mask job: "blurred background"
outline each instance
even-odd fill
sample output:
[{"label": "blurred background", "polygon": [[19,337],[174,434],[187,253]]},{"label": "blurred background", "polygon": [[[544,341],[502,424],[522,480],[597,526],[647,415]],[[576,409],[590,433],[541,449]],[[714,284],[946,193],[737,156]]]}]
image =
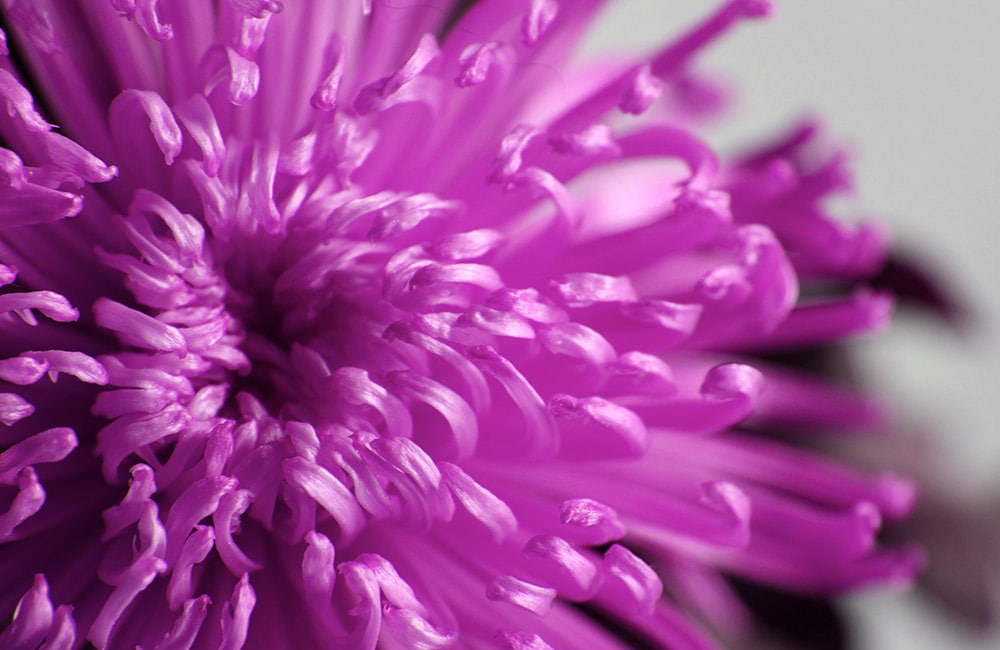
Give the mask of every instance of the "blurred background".
[{"label": "blurred background", "polygon": [[[925,436],[936,453],[940,481],[952,496],[978,510],[969,515],[981,525],[1000,501],[1000,427],[996,410],[1000,405],[1000,93],[1000,2],[993,0],[934,1],[930,0],[785,0],[770,20],[743,24],[704,55],[699,68],[721,74],[738,92],[735,106],[709,137],[724,152],[780,132],[798,117],[821,116],[829,132],[853,151],[858,198],[851,206],[890,225],[896,248],[923,261],[970,314],[958,331],[938,320],[901,313],[891,334],[858,343],[864,373],[901,413],[902,427]],[[855,635],[861,650],[983,650],[1000,648],[1000,631],[977,631],[946,616],[924,596],[910,592],[862,594],[849,599],[848,608],[859,624]],[[612,5],[588,47],[603,51],[653,47],[721,4],[713,0],[619,0]],[[960,532],[941,522],[935,532],[946,549],[959,549],[936,565],[948,581],[949,561],[982,559],[979,554],[1000,555],[1000,548],[950,545]],[[953,583],[967,579],[955,572]],[[895,454],[908,454],[905,444]]]}]

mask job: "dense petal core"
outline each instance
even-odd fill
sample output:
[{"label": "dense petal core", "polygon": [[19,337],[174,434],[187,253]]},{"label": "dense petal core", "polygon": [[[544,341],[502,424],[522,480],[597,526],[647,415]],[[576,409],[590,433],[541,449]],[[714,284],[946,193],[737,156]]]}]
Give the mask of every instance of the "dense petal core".
[{"label": "dense petal core", "polygon": [[146,0],[8,0],[2,3],[7,53],[0,65],[0,276],[0,569],[3,648],[316,648],[626,648],[637,639],[651,647],[712,648],[696,619],[730,630],[741,616],[721,571],[792,589],[829,594],[875,582],[908,581],[921,564],[917,550],[879,547],[875,538],[882,519],[906,516],[914,490],[902,477],[865,475],[789,446],[754,438],[743,422],[844,430],[878,428],[882,411],[866,397],[753,360],[754,353],[791,350],[877,329],[887,320],[891,298],[865,289],[815,300],[814,285],[864,281],[883,260],[885,241],[877,227],[838,222],[825,211],[826,199],[847,186],[843,156],[819,149],[812,124],[742,160],[723,161],[692,131],[702,110],[692,65],[698,51],[741,21],[771,12],[765,0],[730,0],[679,40],[630,65],[580,66],[568,56],[601,0],[489,0],[447,3]]}]

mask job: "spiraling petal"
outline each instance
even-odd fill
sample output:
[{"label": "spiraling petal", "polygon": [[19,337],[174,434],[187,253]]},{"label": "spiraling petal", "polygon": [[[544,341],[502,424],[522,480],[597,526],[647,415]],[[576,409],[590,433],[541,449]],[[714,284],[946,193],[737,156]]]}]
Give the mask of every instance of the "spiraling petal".
[{"label": "spiraling petal", "polygon": [[36,573],[31,589],[19,600],[13,620],[0,636],[0,647],[7,648],[11,650],[33,650],[38,647],[45,638],[53,619],[53,608],[49,596],[49,586],[44,576]]},{"label": "spiraling petal", "polygon": [[102,364],[92,357],[81,352],[57,350],[23,352],[22,357],[30,358],[37,362],[40,366],[44,366],[52,379],[55,380],[60,372],[72,375],[82,382],[103,386],[107,384],[109,379],[108,373]]},{"label": "spiraling petal", "polygon": [[173,31],[172,26],[161,22],[157,6],[159,0],[135,0],[135,10],[134,17],[137,23],[148,36],[158,41],[166,41],[173,38]]},{"label": "spiraling petal", "polygon": [[497,543],[514,533],[517,528],[516,518],[509,506],[483,487],[457,466],[450,463],[440,463],[439,466],[446,483],[464,508],[476,519],[486,526]]},{"label": "spiraling petal", "polygon": [[[128,89],[122,92],[111,104],[111,119],[113,124],[120,124],[123,130],[133,124],[137,125],[145,121],[158,147],[163,154],[166,164],[171,165],[180,153],[183,145],[183,136],[172,111],[160,95],[152,91]],[[129,142],[135,131],[129,131]]]},{"label": "spiraling petal", "polygon": [[76,623],[72,615],[73,609],[70,605],[61,605],[57,607],[44,644],[38,650],[71,650],[76,647],[77,635]]},{"label": "spiraling petal", "polygon": [[341,536],[345,539],[351,539],[357,535],[364,523],[364,516],[356,499],[339,480],[327,470],[302,458],[291,458],[283,462],[283,473],[287,481],[303,490],[328,512],[340,526]]},{"label": "spiraling petal", "polygon": [[360,114],[365,115],[381,109],[391,97],[407,84],[417,78],[440,53],[436,39],[430,34],[425,34],[421,39],[416,49],[409,59],[396,71],[390,75],[363,87],[355,99],[354,107]]},{"label": "spiraling petal", "polygon": [[210,598],[205,595],[185,601],[181,614],[177,618],[173,627],[162,640],[157,643],[153,650],[190,650],[208,613]]},{"label": "spiraling petal", "polygon": [[276,0],[228,0],[228,4],[236,10],[247,14],[256,18],[262,18],[271,13],[280,13],[283,9],[283,3]]},{"label": "spiraling petal", "polygon": [[109,181],[118,175],[118,169],[112,165],[108,165],[74,141],[59,134],[50,132],[44,135],[45,146],[50,159],[55,166],[70,172],[90,183],[101,183]]},{"label": "spiraling petal", "polygon": [[510,650],[555,650],[547,643],[538,635],[534,633],[522,631],[501,631],[498,635],[498,639]]},{"label": "spiraling petal", "polygon": [[221,616],[222,640],[219,646],[219,650],[238,650],[243,647],[248,635],[251,614],[256,604],[256,594],[249,582],[248,574],[244,574],[234,588],[231,598],[223,606],[223,611]]},{"label": "spiraling petal", "polygon": [[74,431],[66,427],[57,427],[34,434],[4,450],[0,455],[0,484],[13,485],[21,470],[28,466],[43,463],[53,463],[64,459],[78,446],[79,442]]},{"label": "spiraling petal", "polygon": [[[478,422],[474,412],[462,397],[445,386],[430,379],[407,372],[400,372],[390,375],[388,386],[405,400],[425,405],[443,418],[447,423],[457,458],[462,459],[472,455],[478,439]],[[428,426],[425,422],[420,432],[429,433]]]},{"label": "spiraling petal", "polygon": [[555,423],[551,415],[538,394],[532,386],[510,362],[488,346],[475,346],[469,353],[474,362],[499,382],[516,405],[523,416],[527,425],[528,447],[523,451],[529,456],[537,458],[551,457],[557,453],[559,446],[559,438]]},{"label": "spiraling petal", "polygon": [[14,531],[19,525],[38,512],[42,507],[46,499],[46,494],[39,481],[35,470],[31,467],[25,467],[20,472],[18,478],[18,492],[7,511],[0,514],[0,542],[10,539]]},{"label": "spiraling petal", "polygon": [[549,407],[559,427],[561,443],[560,454],[563,458],[592,460],[626,457],[640,458],[644,453],[648,443],[648,433],[642,419],[632,411],[600,397],[575,398],[568,395],[556,395],[549,402]]},{"label": "spiraling petal", "polygon": [[31,415],[35,412],[35,407],[20,395],[15,393],[0,393],[0,422],[6,426],[10,426],[18,422]]},{"label": "spiraling petal", "polygon": [[35,109],[31,94],[6,68],[0,68],[0,95],[6,102],[9,112],[16,113],[27,130],[33,132],[45,132],[51,129],[52,125],[48,124]]},{"label": "spiraling petal", "polygon": [[127,570],[122,580],[114,589],[104,604],[90,628],[87,638],[99,648],[108,647],[114,628],[129,606],[141,592],[148,588],[156,577],[166,571],[168,565],[158,557],[147,556],[138,558]]},{"label": "spiraling petal", "polygon": [[182,333],[176,328],[157,320],[153,317],[102,296],[93,305],[96,321],[98,325],[114,332],[126,343],[140,348],[158,352],[173,352],[182,356],[187,354],[187,343]]},{"label": "spiraling petal", "polygon": [[223,562],[234,576],[239,576],[259,569],[263,566],[249,558],[245,554],[236,544],[233,538],[233,532],[238,528],[240,516],[249,508],[252,498],[252,494],[246,490],[238,490],[223,495],[219,502],[219,507],[213,514],[214,528],[216,532],[215,546]]},{"label": "spiraling petal", "polygon": [[547,583],[557,590],[560,597],[572,600],[586,600],[593,596],[600,584],[602,573],[598,562],[574,547],[565,538],[548,535],[539,535],[528,540],[524,547],[523,552]]},{"label": "spiraling petal", "polygon": [[213,112],[206,98],[200,94],[195,94],[188,99],[174,106],[173,112],[198,146],[202,153],[202,167],[206,174],[212,177],[217,175],[225,157],[226,151],[221,132]]},{"label": "spiraling petal", "polygon": [[624,611],[632,610],[639,613],[651,614],[663,590],[662,582],[652,568],[623,546],[614,543],[605,554],[604,563],[607,573],[606,590],[620,598],[617,607]]},{"label": "spiraling petal", "polygon": [[696,397],[680,394],[635,405],[635,409],[648,423],[690,433],[706,433],[722,430],[741,421],[751,414],[764,387],[764,374],[752,367],[744,364],[730,363],[713,367],[706,374]]},{"label": "spiraling petal", "polygon": [[318,110],[331,111],[337,106],[338,96],[341,80],[344,73],[345,46],[339,35],[335,33],[331,36],[324,53],[324,58],[326,73],[310,100],[310,104]]},{"label": "spiraling petal", "polygon": [[560,507],[560,521],[564,525],[563,536],[579,543],[594,545],[599,545],[620,539],[624,536],[626,530],[617,513],[610,507],[593,499],[583,498],[565,500]]},{"label": "spiraling petal", "polygon": [[0,296],[0,312],[15,312],[23,320],[30,325],[35,325],[38,323],[31,311],[36,310],[55,322],[73,322],[79,318],[79,311],[72,306],[66,298],[59,294],[49,291],[36,291],[32,292],[10,293]]},{"label": "spiraling petal", "polygon": [[502,576],[493,580],[487,588],[486,595],[489,600],[509,603],[532,612],[543,617],[549,611],[552,602],[557,595],[554,589],[538,586],[510,576]]},{"label": "spiraling petal", "polygon": [[559,3],[555,0],[530,0],[530,9],[523,19],[521,27],[521,31],[523,42],[530,46],[534,45],[542,38],[557,15],[559,10]]},{"label": "spiraling petal", "polygon": [[190,417],[180,405],[170,405],[164,410],[150,414],[133,414],[122,416],[100,430],[97,435],[97,451],[103,458],[102,466],[106,478],[114,483],[120,464],[131,454],[136,453],[145,446],[175,435],[185,428],[190,422]]},{"label": "spiraling petal", "polygon": [[499,62],[509,58],[509,54],[503,43],[492,41],[485,43],[473,43],[466,47],[459,56],[459,63],[460,71],[454,80],[455,84],[461,88],[471,87],[484,83],[491,68]]},{"label": "spiraling petal", "polygon": [[243,106],[255,97],[259,89],[260,81],[260,69],[257,63],[249,59],[235,49],[225,46],[217,46],[208,50],[203,57],[200,66],[203,72],[202,76],[207,79],[204,89],[204,94],[209,97],[215,88],[225,84],[229,102],[236,106]]},{"label": "spiraling petal", "polygon": [[362,406],[371,408],[378,412],[384,420],[387,433],[392,436],[408,438],[412,436],[412,418],[407,408],[397,397],[390,393],[382,386],[371,380],[367,372],[358,368],[345,367],[337,370],[330,378],[330,383],[336,395],[352,406]]},{"label": "spiraling petal", "polygon": [[311,530],[305,537],[307,545],[303,554],[302,565],[302,571],[303,583],[308,595],[307,602],[317,613],[325,613],[330,605],[336,579],[335,558],[335,548],[331,541],[324,535]]},{"label": "spiraling petal", "polygon": [[222,498],[233,490],[236,484],[234,479],[223,477],[205,477],[190,485],[171,507],[165,523],[168,537],[168,545],[166,551],[166,558],[170,564],[175,562],[181,554],[183,543],[199,521],[219,510]]},{"label": "spiraling petal", "polygon": [[196,526],[195,531],[188,536],[181,547],[180,553],[171,566],[170,578],[166,590],[166,594],[168,606],[171,610],[175,611],[190,600],[194,592],[193,568],[204,561],[213,547],[215,537],[213,528],[208,526]]}]

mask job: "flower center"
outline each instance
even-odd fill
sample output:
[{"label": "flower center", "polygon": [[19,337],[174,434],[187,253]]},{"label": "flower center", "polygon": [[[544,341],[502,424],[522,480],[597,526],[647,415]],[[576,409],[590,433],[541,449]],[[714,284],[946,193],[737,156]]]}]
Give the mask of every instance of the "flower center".
[{"label": "flower center", "polygon": [[396,311],[381,299],[381,270],[386,258],[370,244],[334,238],[324,240],[315,233],[288,232],[280,236],[264,235],[235,244],[221,243],[215,249],[237,252],[219,265],[227,286],[223,303],[240,341],[239,348],[249,360],[248,368],[229,373],[230,395],[251,394],[270,414],[284,420],[301,420],[317,426],[342,422],[343,404],[338,403],[337,378],[342,368],[356,368],[381,374],[394,364],[381,337]]}]

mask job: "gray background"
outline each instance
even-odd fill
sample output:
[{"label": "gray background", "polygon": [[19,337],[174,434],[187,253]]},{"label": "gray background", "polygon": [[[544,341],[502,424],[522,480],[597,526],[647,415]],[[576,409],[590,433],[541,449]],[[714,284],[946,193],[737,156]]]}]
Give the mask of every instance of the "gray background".
[{"label": "gray background", "polygon": [[[996,0],[785,0],[770,20],[742,25],[703,56],[704,67],[721,73],[739,86],[739,106],[712,139],[722,147],[774,132],[804,113],[822,115],[833,133],[853,147],[860,200],[866,212],[890,224],[897,244],[932,261],[961,299],[974,309],[973,327],[960,336],[933,322],[900,321],[891,334],[861,343],[865,366],[880,388],[940,445],[948,479],[955,490],[979,496],[1000,491],[1000,435],[994,410],[1000,401],[1000,288],[1000,121],[1000,3]],[[851,597],[850,606],[862,621],[860,639],[865,650],[983,650],[1000,648],[1000,634],[983,637],[950,622],[917,596],[879,593]],[[653,46],[719,4],[708,0],[621,0],[613,4],[589,47],[603,50]]]}]

